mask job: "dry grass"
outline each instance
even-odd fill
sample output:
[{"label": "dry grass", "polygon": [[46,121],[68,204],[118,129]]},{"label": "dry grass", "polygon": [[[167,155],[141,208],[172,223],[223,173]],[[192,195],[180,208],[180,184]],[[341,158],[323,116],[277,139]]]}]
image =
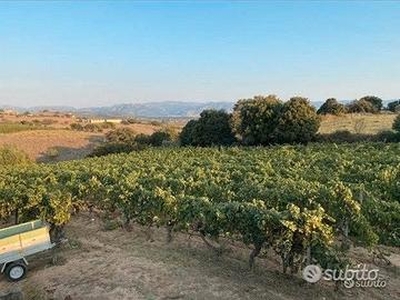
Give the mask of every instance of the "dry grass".
[{"label": "dry grass", "polygon": [[[340,130],[348,130],[351,132],[355,133],[374,134],[384,130],[390,130],[393,122],[397,114],[348,114],[341,116],[336,116],[330,115],[322,117],[322,121],[319,133],[331,133]],[[356,131],[361,130],[361,133]]]},{"label": "dry grass", "polygon": [[[154,242],[149,241],[143,228],[135,225],[130,232],[120,229],[104,231],[104,225],[97,217],[94,221],[87,215],[75,216],[66,229],[69,241],[57,250],[57,259],[55,264],[50,252],[31,260],[27,278],[20,282],[12,284],[0,278],[0,292],[18,288],[26,292],[26,299],[46,299],[91,299],[101,300],[148,299],[222,299],[236,300],[243,299],[253,300],[278,299],[282,300],[299,299],[400,299],[400,282],[398,272],[384,269],[390,278],[388,286],[383,289],[370,288],[366,289],[354,288],[349,290],[342,288],[336,290],[332,285],[324,283],[308,284],[300,278],[282,274],[278,269],[278,259],[270,254],[265,258],[257,260],[255,271],[250,272],[247,265],[248,249],[241,244],[229,244],[229,249],[234,250],[217,257],[196,237],[189,238],[187,234],[176,234],[171,245],[165,242],[166,232],[160,228],[153,231]],[[368,259],[367,254],[363,253],[357,259]]]},{"label": "dry grass", "polygon": [[[49,129],[45,130],[33,130],[16,132],[4,134],[0,134],[0,146],[7,145],[12,145],[28,154],[31,159],[40,162],[46,162],[70,160],[83,158],[89,154],[98,144],[104,140],[104,133],[96,133],[79,131],[75,131],[64,129]],[[131,128],[137,133],[150,134],[161,128],[150,124],[134,124],[126,126]],[[118,125],[120,128],[124,125]]]},{"label": "dry grass", "polygon": [[[89,154],[99,141],[103,140],[103,136],[104,135],[84,132],[76,132],[68,130],[39,130],[35,131],[27,131],[0,135],[0,145],[12,145],[25,152],[32,160],[45,161],[50,159],[59,161],[64,160],[68,160],[82,158]],[[49,152],[52,148],[59,153],[54,157],[48,157]]]}]

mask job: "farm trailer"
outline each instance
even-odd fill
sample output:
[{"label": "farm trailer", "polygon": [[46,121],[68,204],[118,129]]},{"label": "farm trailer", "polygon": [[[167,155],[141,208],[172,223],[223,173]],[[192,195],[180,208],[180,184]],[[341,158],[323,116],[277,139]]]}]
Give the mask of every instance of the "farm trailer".
[{"label": "farm trailer", "polygon": [[9,280],[13,281],[17,281],[21,279],[26,275],[28,263],[26,257],[52,248],[56,245],[50,242],[49,227],[39,219],[34,221],[28,222],[1,229],[0,230],[0,271],[6,275]]}]

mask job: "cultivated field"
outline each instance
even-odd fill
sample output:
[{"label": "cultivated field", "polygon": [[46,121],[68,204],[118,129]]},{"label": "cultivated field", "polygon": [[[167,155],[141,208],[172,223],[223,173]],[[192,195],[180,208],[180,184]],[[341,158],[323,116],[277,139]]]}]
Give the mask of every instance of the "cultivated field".
[{"label": "cultivated field", "polygon": [[[84,158],[90,151],[104,139],[104,132],[100,133],[83,132],[68,130],[70,124],[76,122],[76,118],[69,116],[54,116],[50,114],[42,116],[35,115],[29,116],[3,116],[0,123],[0,145],[13,145],[28,154],[31,159],[41,162],[46,162],[59,161]],[[340,130],[348,130],[354,133],[377,133],[383,130],[390,130],[396,114],[349,114],[342,116],[323,116],[319,133],[330,133]],[[162,124],[148,123],[137,123],[129,125],[117,125],[117,127],[128,127],[133,129],[136,133],[150,134],[159,129],[162,128]],[[31,121],[36,119],[42,122],[47,122],[52,124],[42,128],[17,125],[22,121]],[[184,125],[184,123],[177,121],[171,124],[178,132]],[[10,126],[10,122],[17,123],[13,126]],[[14,131],[10,133],[1,133],[3,128],[3,132]]]},{"label": "cultivated field", "polygon": [[[27,278],[19,283],[8,283],[5,278],[0,278],[0,292],[22,290],[31,300],[59,299],[84,300],[88,299],[101,300],[197,299],[202,300],[216,299],[237,300],[261,300],[272,299],[276,300],[315,299],[325,300],[334,299],[395,299],[400,297],[400,251],[392,255],[391,259],[397,266],[379,267],[382,273],[390,277],[389,285],[383,289],[368,288],[336,289],[332,284],[320,283],[315,285],[306,283],[303,279],[282,274],[279,265],[279,258],[270,253],[264,255],[257,261],[255,270],[249,271],[247,263],[248,249],[242,245],[231,243],[227,246],[229,250],[221,256],[217,256],[206,247],[199,237],[178,233],[171,244],[165,243],[165,232],[161,229],[155,229],[153,233],[153,241],[148,240],[145,227],[135,226],[129,232],[122,229],[106,230],[104,223],[95,215],[93,219],[88,214],[73,217],[72,222],[67,225],[66,230],[69,240],[56,251],[40,255],[36,259],[32,259]],[[361,263],[368,263],[372,268],[371,257],[362,249],[355,249],[353,256]]]}]

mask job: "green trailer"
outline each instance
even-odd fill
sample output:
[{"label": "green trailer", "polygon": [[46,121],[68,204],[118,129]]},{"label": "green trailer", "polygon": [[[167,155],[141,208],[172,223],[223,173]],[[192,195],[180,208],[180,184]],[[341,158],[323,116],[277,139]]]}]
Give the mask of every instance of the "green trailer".
[{"label": "green trailer", "polygon": [[17,281],[23,278],[26,274],[28,263],[26,257],[52,248],[56,245],[50,242],[49,228],[42,220],[37,220],[28,222],[5,228],[0,230],[0,272],[5,274],[10,281]]}]

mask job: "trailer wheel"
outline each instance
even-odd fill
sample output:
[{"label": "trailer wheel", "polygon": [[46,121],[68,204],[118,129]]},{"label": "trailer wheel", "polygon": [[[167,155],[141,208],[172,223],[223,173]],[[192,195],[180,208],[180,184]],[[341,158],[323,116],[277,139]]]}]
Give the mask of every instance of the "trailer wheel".
[{"label": "trailer wheel", "polygon": [[10,281],[18,281],[22,279],[26,274],[26,266],[24,263],[20,262],[12,262],[14,263],[10,263],[6,268],[5,273],[7,277]]}]

